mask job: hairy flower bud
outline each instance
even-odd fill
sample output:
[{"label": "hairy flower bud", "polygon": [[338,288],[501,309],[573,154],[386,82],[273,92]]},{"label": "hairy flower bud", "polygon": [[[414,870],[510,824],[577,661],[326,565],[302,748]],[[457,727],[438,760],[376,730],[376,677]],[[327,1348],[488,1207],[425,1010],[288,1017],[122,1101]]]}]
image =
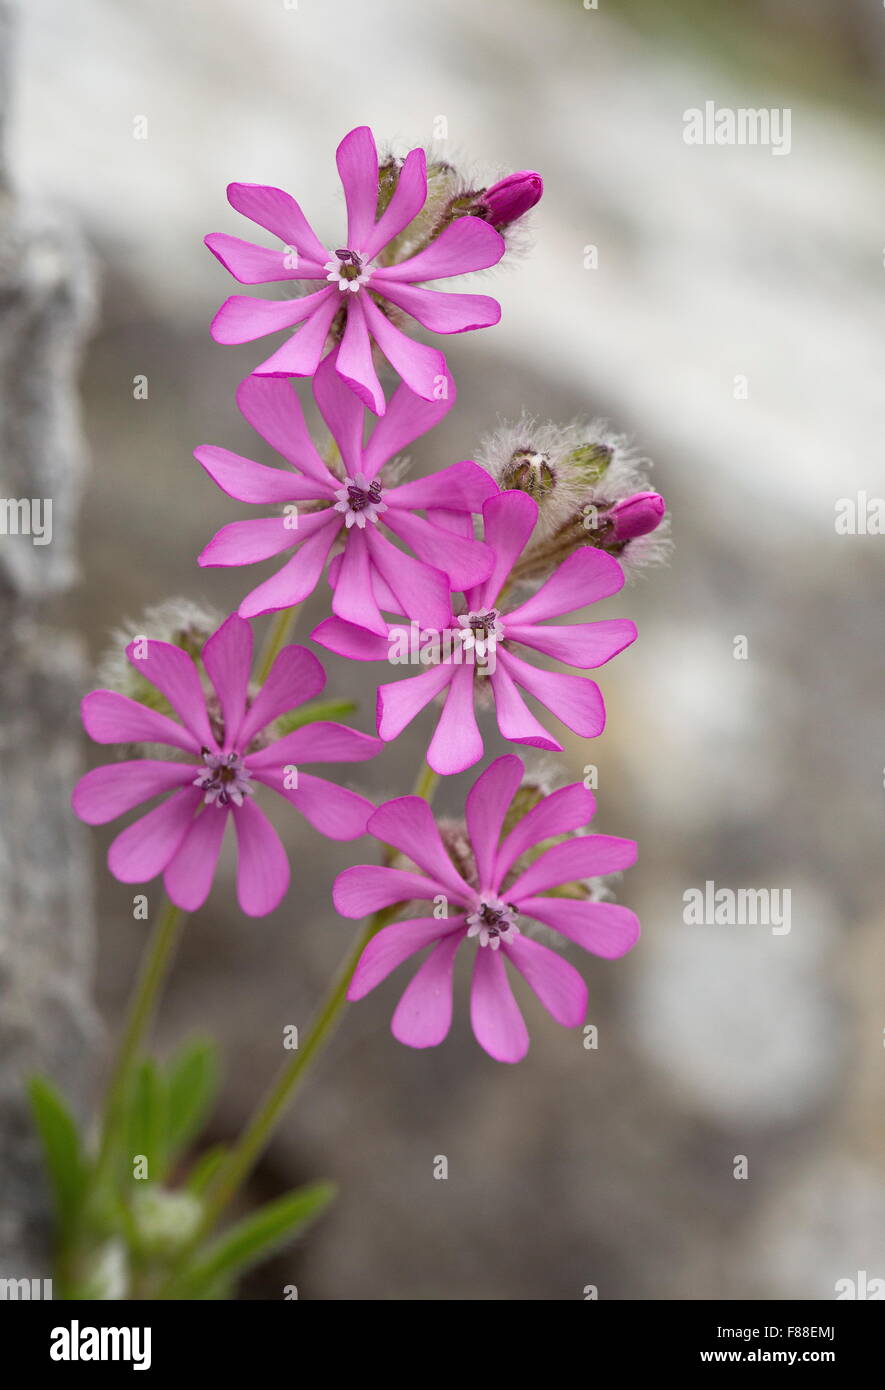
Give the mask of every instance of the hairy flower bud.
[{"label": "hairy flower bud", "polygon": [[543,182],[540,175],[532,171],[520,171],[509,175],[480,193],[477,213],[499,230],[510,225],[523,216],[538,203],[543,193]]},{"label": "hairy flower bud", "polygon": [[614,538],[618,542],[625,542],[650,533],[658,527],[663,519],[666,509],[665,501],[659,494],[651,491],[637,493],[618,502],[610,509],[608,516],[612,524]]},{"label": "hairy flower bud", "polygon": [[556,472],[547,453],[536,451],[527,447],[515,450],[502,472],[500,481],[502,489],[523,491],[539,501],[552,493],[556,483]]},{"label": "hairy flower bud", "polygon": [[565,467],[572,470],[576,478],[589,485],[597,484],[608,470],[614,455],[614,450],[611,445],[600,442],[582,444],[572,451],[565,459]]}]

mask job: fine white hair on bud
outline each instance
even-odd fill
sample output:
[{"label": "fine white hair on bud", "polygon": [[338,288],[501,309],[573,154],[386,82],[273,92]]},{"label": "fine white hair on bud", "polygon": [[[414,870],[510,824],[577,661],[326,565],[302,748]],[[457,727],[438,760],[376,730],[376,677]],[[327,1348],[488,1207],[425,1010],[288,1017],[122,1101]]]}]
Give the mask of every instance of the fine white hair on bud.
[{"label": "fine white hair on bud", "polygon": [[110,642],[98,661],[96,673],[99,686],[116,691],[148,704],[154,705],[158,698],[156,690],[135,669],[126,656],[126,647],[139,638],[166,642],[181,647],[192,656],[197,656],[206,640],[221,624],[225,615],[213,606],[181,597],[173,597],[147,607],[138,619],[127,618],[112,631]]},{"label": "fine white hair on bud", "polygon": [[[110,642],[98,662],[96,671],[97,687],[115,691],[167,715],[174,713],[158,690],[126,656],[126,647],[140,639],[166,642],[182,648],[193,658],[197,658],[205,642],[223,622],[224,614],[212,606],[180,597],[173,597],[146,608],[138,619],[127,618],[112,632]],[[117,756],[123,760],[135,757],[157,757],[169,761],[188,760],[185,752],[150,744],[116,745]],[[218,700],[198,661],[197,668],[203,682],[211,717],[213,704]]]},{"label": "fine white hair on bud", "polygon": [[[646,470],[652,467],[651,461],[639,455],[628,436],[612,431],[605,420],[578,418],[564,425],[524,415],[517,423],[503,423],[481,442],[475,459],[491,474],[502,489],[525,491],[537,501],[540,513],[534,533],[513,574],[514,583],[543,581],[570,553],[588,543],[611,549],[610,538],[604,543],[606,520],[613,506],[650,489]],[[626,572],[665,561],[670,551],[668,516],[651,533],[620,543],[613,550]]]},{"label": "fine white hair on bud", "polygon": [[[483,194],[509,177],[511,171],[454,152],[438,143],[425,145],[428,193],[426,203],[419,213],[378,256],[379,265],[397,264],[423,250],[452,222],[463,216],[483,216],[485,220],[490,220],[483,203]],[[525,212],[506,225],[495,225],[507,245],[504,262],[512,262],[529,254],[534,245],[531,212]],[[398,147],[386,150],[379,156],[379,196],[377,212],[380,217],[395,191],[403,159]],[[485,271],[473,272],[474,276],[492,275],[493,267]]]}]

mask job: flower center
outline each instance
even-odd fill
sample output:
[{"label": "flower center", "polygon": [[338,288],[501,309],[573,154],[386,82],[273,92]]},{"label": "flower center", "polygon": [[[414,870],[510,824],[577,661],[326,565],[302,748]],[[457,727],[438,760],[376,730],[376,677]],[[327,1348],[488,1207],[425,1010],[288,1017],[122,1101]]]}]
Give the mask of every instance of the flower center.
[{"label": "flower center", "polygon": [[344,248],[340,248],[332,252],[333,259],[324,264],[324,268],[327,272],[326,280],[337,284],[340,292],[356,292],[370,279],[373,269],[372,265],[366,262],[359,252]]},{"label": "flower center", "polygon": [[334,509],[344,514],[345,524],[348,529],[355,525],[360,529],[364,529],[368,521],[376,524],[381,514],[387,510],[387,505],[383,500],[383,489],[379,479],[373,479],[370,483],[361,472],[354,477],[345,477],[343,486],[335,491],[336,501]]},{"label": "flower center", "polygon": [[480,899],[474,912],[467,917],[468,937],[478,937],[480,947],[489,947],[494,950],[499,949],[501,942],[510,942],[520,931],[517,922],[518,913],[514,904],[507,904],[498,898]]},{"label": "flower center", "polygon": [[459,615],[457,619],[460,629],[457,635],[465,649],[473,649],[480,659],[484,659],[489,651],[494,651],[498,641],[502,640],[504,635],[504,627],[499,611],[493,608],[488,610],[478,610]]},{"label": "flower center", "polygon": [[202,756],[206,771],[200,771],[192,784],[204,791],[204,804],[225,807],[232,803],[242,807],[245,796],[254,794],[254,787],[251,782],[251,773],[238,753],[218,754],[203,747]]}]

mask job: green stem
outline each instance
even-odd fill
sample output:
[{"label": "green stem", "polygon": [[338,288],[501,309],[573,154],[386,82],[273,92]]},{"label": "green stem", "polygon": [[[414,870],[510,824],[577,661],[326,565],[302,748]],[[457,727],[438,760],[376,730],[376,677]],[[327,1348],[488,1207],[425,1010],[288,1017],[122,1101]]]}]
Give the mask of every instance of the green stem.
[{"label": "green stem", "polygon": [[128,1087],[131,1069],[150,1023],[160,989],[166,975],[186,915],[166,898],[159,914],[144,954],[105,1097],[99,1151],[94,1174],[94,1187],[98,1186],[112,1157],[118,1123]]},{"label": "green stem", "polygon": [[298,604],[290,608],[280,610],[274,615],[258,665],[255,678],[258,685],[262,686],[266,681],[277,655],[286,643],[291,634],[301,606]]},{"label": "green stem", "polygon": [[[330,1039],[343,1013],[347,1000],[347,991],[358,962],[369,941],[385,926],[393,920],[402,904],[396,904],[375,913],[360,931],[334,978],[299,1048],[281,1068],[262,1101],[208,1188],[203,1218],[194,1239],[182,1254],[179,1269],[185,1264],[191,1251],[212,1229],[255,1165],[271,1138],[310,1067]],[[439,777],[424,763],[415,781],[415,793],[431,802]],[[395,856],[388,849],[384,857],[387,863]],[[174,1274],[166,1294],[175,1287]]]},{"label": "green stem", "polygon": [[433,796],[439,781],[439,774],[433,771],[425,761],[416,779],[413,793],[425,799],[428,803],[432,802]]},{"label": "green stem", "polygon": [[371,938],[394,918],[399,905],[376,913],[361,930],[340,967],[299,1048],[281,1068],[263,1100],[209,1189],[203,1218],[197,1238],[202,1238],[212,1229],[266,1147],[311,1065],[329,1041],[344,1010],[348,988],[359,959]]}]

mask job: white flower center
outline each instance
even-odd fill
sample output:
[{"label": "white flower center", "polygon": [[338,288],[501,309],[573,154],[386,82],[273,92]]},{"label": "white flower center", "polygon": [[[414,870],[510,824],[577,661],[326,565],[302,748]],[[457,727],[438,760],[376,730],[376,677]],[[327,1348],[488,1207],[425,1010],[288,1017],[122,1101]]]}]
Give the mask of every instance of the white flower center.
[{"label": "white flower center", "polygon": [[379,478],[369,482],[361,472],[352,477],[345,477],[344,486],[336,490],[334,509],[344,514],[345,524],[349,530],[354,524],[360,529],[365,529],[367,522],[377,523],[381,514],[387,510],[387,504],[383,502],[383,490]]},{"label": "white flower center", "polygon": [[517,922],[517,910],[512,904],[508,904],[499,899],[490,897],[479,901],[474,912],[467,917],[468,937],[478,937],[480,947],[489,947],[493,950],[499,949],[501,942],[510,942],[520,931]]},{"label": "white flower center", "polygon": [[251,783],[251,773],[238,753],[218,754],[204,748],[201,752],[206,771],[200,771],[192,784],[203,790],[205,804],[223,808],[232,803],[238,807],[243,805],[245,797],[254,794],[254,787]]},{"label": "white flower center", "polygon": [[498,609],[493,608],[488,610],[474,611],[459,615],[457,619],[460,631],[456,634],[465,650],[474,650],[476,655],[480,660],[484,660],[489,652],[494,652],[498,642],[503,639],[505,631]]},{"label": "white flower center", "polygon": [[361,286],[368,283],[374,270],[374,265],[365,261],[360,253],[346,248],[341,248],[331,252],[332,258],[323,266],[327,273],[326,278],[329,283],[337,283],[340,292],[357,293]]}]

